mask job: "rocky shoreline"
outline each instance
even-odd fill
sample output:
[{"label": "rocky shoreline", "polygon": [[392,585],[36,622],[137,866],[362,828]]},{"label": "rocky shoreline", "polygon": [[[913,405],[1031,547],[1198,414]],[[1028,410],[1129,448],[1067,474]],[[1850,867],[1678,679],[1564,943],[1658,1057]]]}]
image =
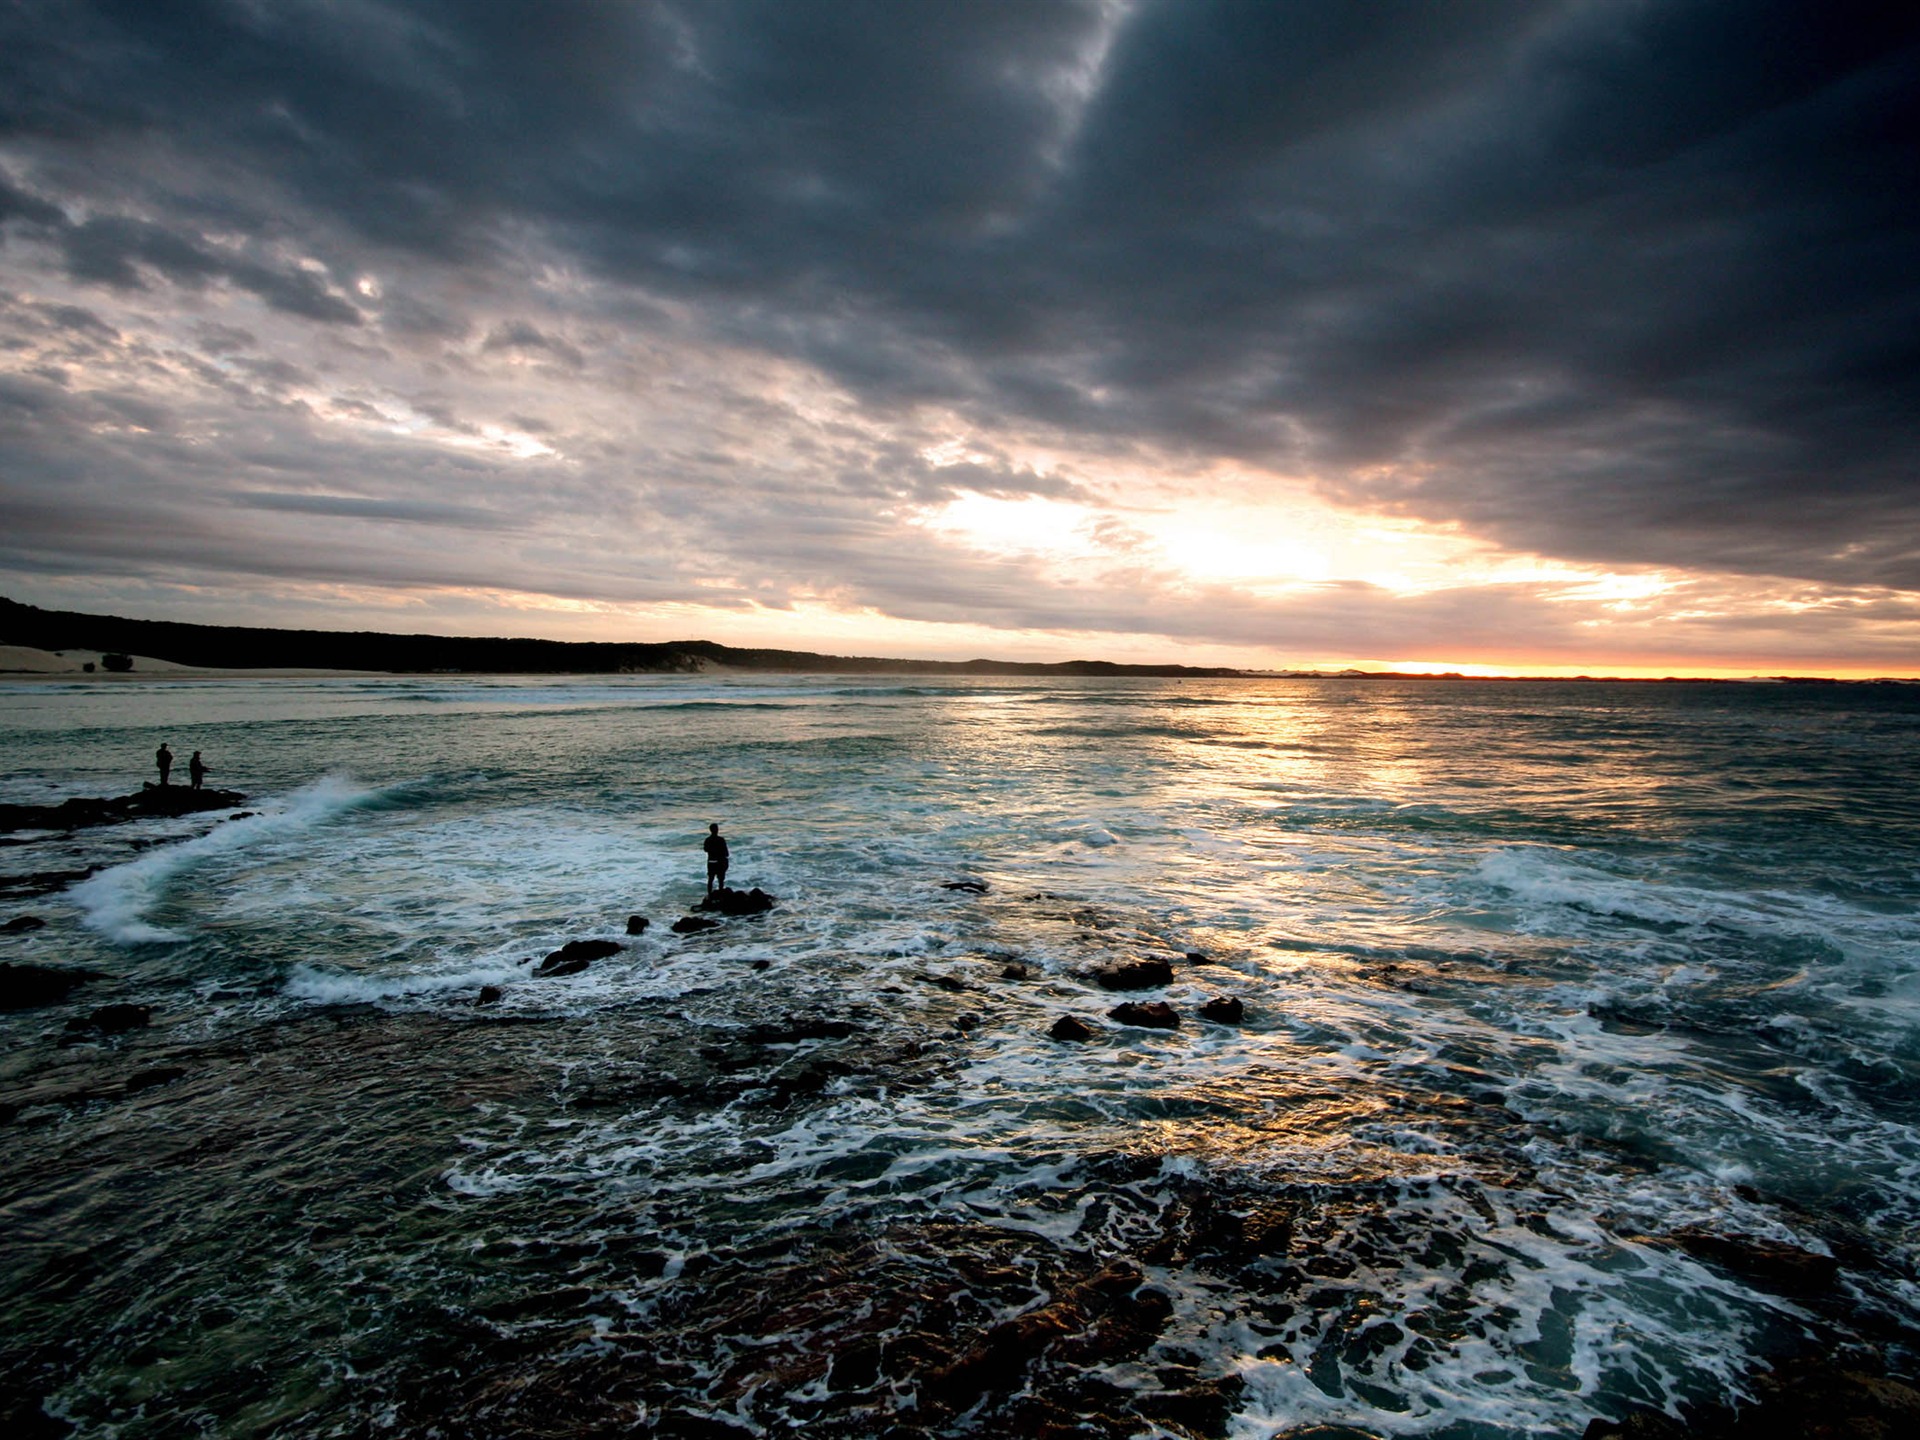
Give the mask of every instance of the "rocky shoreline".
[{"label": "rocky shoreline", "polygon": [[[1152,1276],[1169,1269],[1253,1287],[1267,1316],[1335,1306],[1339,1352],[1351,1360],[1384,1345],[1445,1346],[1460,1318],[1440,1307],[1388,1318],[1340,1283],[1350,1272],[1410,1245],[1386,1190],[1366,1181],[1297,1187],[1166,1180],[1154,1155],[1109,1153],[1076,1161],[1099,1206],[1158,1195],[1100,1243],[1070,1243],[942,1218],[871,1232],[804,1223],[775,1235],[656,1236],[657,1216],[589,1215],[592,1242],[488,1240],[472,1277],[472,1302],[429,1323],[383,1403],[400,1432],[562,1437],[647,1423],[658,1436],[744,1437],[786,1428],[833,1438],[1224,1436],[1244,1401],[1244,1382],[1174,1342],[1176,1299]],[[175,1153],[174,1128],[209,1129],[210,1153],[293,1147],[340,1104],[391,1104],[367,1093],[355,1056],[400,1056],[388,1066],[426,1064],[418,1085],[508,1102],[544,1125],[652,1110],[664,1121],[696,1125],[731,1107],[799,1120],[833,1096],[918,1092],[962,1064],[969,1037],[998,1022],[992,995],[1037,978],[1025,964],[985,953],[973,963],[922,972],[916,998],[894,1005],[780,1006],[774,990],[751,997],[765,964],[743,967],[737,991],[640,1002],[600,1019],[513,1012],[495,986],[468,1012],[397,1015],[369,1005],[336,1005],[215,1043],[177,1039],[163,1005],[114,998],[100,973],[10,959],[0,965],[0,1010],[42,1012],[55,1024],[0,1077],[0,1124],[19,1163],[108,1165],[122,1156],[67,1159],[65,1128],[121,1135],[131,1164]],[[1773,1338],[1744,1395],[1675,1415],[1643,1409],[1592,1419],[1584,1440],[1737,1440],[1776,1436],[1896,1438],[1920,1424],[1913,1329],[1858,1306],[1850,1278],[1891,1262],[1836,1230],[1824,1255],[1699,1228],[1639,1241],[1674,1248],[1790,1304],[1800,1318]],[[1061,1043],[1129,1045],[1147,1031],[1244,1022],[1244,1002],[1225,993],[1183,1012],[1160,994],[1211,963],[1203,952],[1165,953],[1097,966],[1075,977],[1121,1001],[1104,1015],[1060,1013],[1052,1033]],[[9,1433],[57,1438],[85,1428],[42,1408],[70,1364],[60,1343],[25,1336],[0,1348]],[[777,898],[756,890],[706,896],[668,929],[683,942],[775,910]],[[622,956],[623,942],[592,937],[563,941],[525,971],[543,987]],[[561,1026],[609,1034],[603,1058],[554,1073],[529,1037]],[[1321,1424],[1278,1429],[1275,1440],[1372,1440],[1374,1431]],[[273,1134],[216,1137],[247,1115],[284,1117]],[[226,809],[244,796],[179,790],[194,810]],[[179,798],[152,787],[125,801],[171,807]],[[42,812],[82,815],[116,802],[71,802]],[[34,926],[9,927],[8,944],[31,949]],[[650,920],[625,916],[628,937],[646,937]],[[979,898],[988,887],[972,880],[946,887]],[[431,1219],[442,1201],[408,1201]]]},{"label": "rocky shoreline", "polygon": [[143,819],[179,817],[222,810],[235,810],[248,799],[242,792],[148,783],[140,791],[116,798],[74,797],[52,806],[0,804],[0,834],[34,830],[64,831]]}]

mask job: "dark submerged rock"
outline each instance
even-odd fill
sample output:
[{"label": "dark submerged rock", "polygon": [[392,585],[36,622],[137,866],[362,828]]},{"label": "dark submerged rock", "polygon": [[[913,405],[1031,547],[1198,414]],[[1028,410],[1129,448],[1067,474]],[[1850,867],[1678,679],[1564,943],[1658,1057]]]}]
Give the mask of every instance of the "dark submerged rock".
[{"label": "dark submerged rock", "polygon": [[650,923],[648,917],[634,913],[627,918],[625,933],[630,936],[636,936],[644,934]]},{"label": "dark submerged rock", "polygon": [[173,1083],[185,1077],[188,1072],[186,1067],[175,1065],[153,1067],[137,1071],[124,1082],[124,1090],[128,1095]]},{"label": "dark submerged rock", "polygon": [[1110,1017],[1120,1024],[1159,1029],[1179,1029],[1179,1017],[1170,1005],[1164,1002],[1126,1002],[1109,1011]]},{"label": "dark submerged rock", "polygon": [[1029,979],[1029,969],[1024,965],[1015,963],[1005,966],[1001,972],[1001,979],[1016,981]]},{"label": "dark submerged rock", "polygon": [[973,880],[958,880],[943,883],[942,888],[951,891],[960,891],[980,895],[988,894],[989,886],[984,882]]},{"label": "dark submerged rock", "polygon": [[1161,987],[1172,983],[1173,975],[1169,963],[1160,959],[1143,959],[1138,961],[1095,971],[1093,977],[1102,987],[1111,990],[1137,990]]},{"label": "dark submerged rock", "polygon": [[152,1006],[127,1003],[117,1003],[97,1008],[87,1016],[74,1018],[66,1023],[69,1031],[92,1031],[104,1034],[120,1034],[147,1027],[151,1020]]},{"label": "dark submerged rock", "polygon": [[72,990],[96,977],[95,972],[28,964],[0,964],[0,1010],[19,1010],[57,1003],[66,999]]},{"label": "dark submerged rock", "polygon": [[1055,1022],[1048,1032],[1051,1038],[1063,1041],[1085,1041],[1092,1038],[1096,1032],[1084,1022],[1073,1016],[1061,1016]]},{"label": "dark submerged rock", "polygon": [[1185,958],[1190,964],[1199,965],[1213,963],[1210,955],[1206,952],[1192,951],[1185,954]]},{"label": "dark submerged rock", "polygon": [[1692,1408],[1678,1420],[1651,1409],[1632,1409],[1617,1419],[1597,1418],[1588,1424],[1581,1440],[1771,1440],[1774,1436],[1799,1440],[1889,1440],[1920,1432],[1920,1389],[1887,1374],[1880,1356],[1854,1350],[1842,1354],[1814,1353],[1788,1359],[1751,1380],[1752,1402]]},{"label": "dark submerged rock", "polygon": [[488,984],[482,987],[474,1003],[478,1006],[485,1006],[497,1003],[503,998],[503,992],[500,986]]},{"label": "dark submerged rock", "polygon": [[1238,997],[1221,996],[1210,1000],[1200,1008],[1200,1014],[1206,1020],[1221,1024],[1239,1024],[1245,1019],[1245,1005]]},{"label": "dark submerged rock", "polygon": [[22,914],[12,918],[0,926],[0,933],[23,933],[44,928],[46,923],[42,918],[29,914]]},{"label": "dark submerged rock", "polygon": [[1771,1241],[1722,1234],[1699,1227],[1686,1227],[1672,1234],[1670,1241],[1692,1256],[1710,1262],[1763,1289],[1788,1297],[1813,1298],[1830,1292],[1838,1280],[1840,1265],[1834,1257]]},{"label": "dark submerged rock", "polygon": [[674,933],[684,935],[701,933],[719,928],[721,922],[700,916],[686,916],[674,922],[671,928]]},{"label": "dark submerged rock", "polygon": [[747,916],[765,913],[773,908],[777,898],[756,887],[744,892],[723,888],[709,893],[695,906],[696,910],[715,912],[729,916]]},{"label": "dark submerged rock", "polygon": [[53,894],[96,873],[96,866],[82,869],[37,872],[0,878],[0,896],[27,898]]}]

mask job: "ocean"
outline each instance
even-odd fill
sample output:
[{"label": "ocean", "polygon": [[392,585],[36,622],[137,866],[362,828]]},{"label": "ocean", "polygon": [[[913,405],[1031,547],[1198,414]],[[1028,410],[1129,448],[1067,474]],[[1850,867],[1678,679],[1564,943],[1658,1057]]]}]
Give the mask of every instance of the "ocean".
[{"label": "ocean", "polygon": [[[0,878],[69,874],[0,898],[0,915],[47,922],[0,937],[0,961],[94,971],[67,1002],[0,1013],[0,1379],[21,1434],[108,1436],[916,1435],[1579,1436],[1592,1418],[1737,1400],[1779,1358],[1854,1342],[1911,1369],[1920,1291],[1920,687],[1324,680],[922,679],[737,675],[553,680],[455,677],[8,683],[0,692],[4,803],[135,791],[161,739],[247,798],[242,811],[5,837]],[[676,935],[702,894],[708,823],[732,842],[731,886],[776,896],[773,910]],[[570,975],[534,975],[540,957],[583,938],[625,947]],[[1097,977],[1138,960],[1165,961],[1170,981],[1114,992]],[[113,1003],[151,1006],[150,1023],[107,1034],[87,1017]],[[1170,1005],[1175,1029],[1115,1020],[1125,1001]],[[1216,1023],[1200,1007],[1225,996],[1245,1013]]]}]

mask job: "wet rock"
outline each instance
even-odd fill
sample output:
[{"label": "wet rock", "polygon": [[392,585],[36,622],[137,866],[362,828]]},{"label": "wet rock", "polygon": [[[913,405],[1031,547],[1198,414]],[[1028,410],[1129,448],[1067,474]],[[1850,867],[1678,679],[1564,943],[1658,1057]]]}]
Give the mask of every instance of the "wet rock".
[{"label": "wet rock", "polygon": [[23,914],[14,917],[0,926],[0,933],[22,933],[37,930],[45,927],[46,922],[39,917],[29,914]]},{"label": "wet rock", "polygon": [[170,1065],[147,1068],[137,1071],[124,1082],[124,1089],[127,1095],[173,1083],[185,1077],[188,1072],[185,1066]]},{"label": "wet rock", "polygon": [[[1163,1291],[1140,1283],[1140,1269],[1129,1260],[1116,1262],[1040,1307],[996,1325],[953,1361],[928,1376],[924,1392],[933,1403],[962,1410],[984,1394],[1008,1394],[1026,1384],[1029,1368],[1050,1358],[1078,1371],[1137,1357],[1154,1342],[1173,1313],[1173,1300]],[[1136,1432],[1130,1424],[1121,1434]]]},{"label": "wet rock", "polygon": [[1245,1019],[1245,1005],[1238,997],[1222,996],[1208,1001],[1200,1009],[1201,1016],[1210,1022],[1222,1024],[1239,1024]]},{"label": "wet rock", "polygon": [[237,821],[256,817],[257,812],[247,811],[238,811],[226,817],[226,821]]},{"label": "wet rock", "polygon": [[720,928],[721,922],[700,916],[685,916],[673,923],[671,929],[673,933],[683,935],[700,933]]},{"label": "wet rock", "polygon": [[54,806],[0,805],[0,833],[25,829],[66,830],[152,817],[177,817],[195,813],[238,807],[247,797],[239,792],[208,789],[195,790],[188,786],[159,786],[148,782],[140,792],[121,797],[108,798],[76,797]]},{"label": "wet rock", "polygon": [[1048,1033],[1053,1039],[1064,1041],[1085,1041],[1092,1038],[1096,1032],[1082,1021],[1069,1015],[1058,1017]]},{"label": "wet rock", "polygon": [[117,1003],[97,1008],[86,1017],[77,1017],[69,1021],[66,1028],[70,1031],[91,1031],[109,1035],[127,1033],[136,1029],[146,1028],[151,1022],[152,1006],[127,1003]]},{"label": "wet rock", "polygon": [[546,956],[532,972],[538,976],[563,976],[583,972],[592,961],[619,953],[625,948],[616,942],[601,940],[581,940],[569,942]]},{"label": "wet rock", "polygon": [[1139,1411],[1150,1418],[1177,1426],[1194,1434],[1212,1437],[1225,1436],[1246,1384],[1242,1378],[1232,1375],[1190,1384],[1181,1389],[1147,1394],[1135,1402]]},{"label": "wet rock", "polygon": [[964,993],[970,989],[965,982],[951,975],[926,973],[918,973],[913,978],[921,983],[929,984],[951,993]]},{"label": "wet rock", "polygon": [[1013,981],[1021,981],[1029,978],[1029,969],[1023,964],[1008,964],[1001,972],[1001,979]]},{"label": "wet rock", "polygon": [[1179,1017],[1170,1005],[1164,1002],[1126,1002],[1109,1011],[1110,1017],[1120,1024],[1159,1029],[1179,1029]]},{"label": "wet rock", "polygon": [[628,936],[636,936],[644,934],[650,923],[648,917],[634,913],[627,918],[625,932]]},{"label": "wet rock", "polygon": [[1029,1365],[1052,1342],[1080,1332],[1085,1326],[1085,1314],[1070,1300],[1060,1300],[992,1327],[979,1343],[948,1366],[930,1374],[925,1387],[931,1399],[957,1409],[964,1408],[982,1394],[1004,1392],[1016,1388]]},{"label": "wet rock", "polygon": [[1207,952],[1192,951],[1185,954],[1185,959],[1191,964],[1198,965],[1214,963]]},{"label": "wet rock", "polygon": [[714,912],[729,916],[748,916],[761,914],[771,910],[777,902],[775,897],[756,887],[745,892],[722,888],[709,893],[695,906],[696,910]]},{"label": "wet rock", "polygon": [[1673,1233],[1669,1241],[1696,1258],[1705,1260],[1761,1288],[1787,1297],[1812,1298],[1830,1292],[1837,1281],[1840,1267],[1836,1259],[1772,1241],[1723,1234],[1697,1227],[1687,1227]]},{"label": "wet rock", "polygon": [[1137,990],[1161,987],[1172,983],[1173,977],[1170,965],[1162,959],[1143,959],[1135,962],[1096,970],[1091,978],[1107,990]]},{"label": "wet rock", "polygon": [[770,968],[772,961],[765,959],[757,959],[750,962],[750,968],[756,971],[764,971]]},{"label": "wet rock", "polygon": [[503,992],[500,986],[488,984],[482,987],[474,1003],[478,1006],[485,1006],[498,1003],[503,997]]},{"label": "wet rock", "polygon": [[988,884],[975,880],[957,880],[943,883],[942,888],[951,891],[960,891],[980,895],[988,893]]}]

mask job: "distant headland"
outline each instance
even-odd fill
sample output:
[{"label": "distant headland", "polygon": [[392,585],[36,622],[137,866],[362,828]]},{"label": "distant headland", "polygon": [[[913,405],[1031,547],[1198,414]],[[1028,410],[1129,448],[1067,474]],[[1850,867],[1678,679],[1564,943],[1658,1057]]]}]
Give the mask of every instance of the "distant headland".
[{"label": "distant headland", "polygon": [[1259,673],[1227,667],[1076,661],[1050,663],[989,660],[945,661],[839,656],[800,651],[733,647],[702,640],[662,642],[588,642],[214,626],[45,610],[0,598],[0,645],[44,652],[99,651],[112,671],[115,657],[150,657],[194,669],[253,671],[346,671],[418,674],[682,674],[716,670],[851,674],[1026,675],[1191,678],[1244,678]]},{"label": "distant headland", "polygon": [[[1373,670],[1271,670],[1175,664],[1134,664],[1094,660],[1031,662],[984,659],[952,661],[834,655],[792,650],[735,647],[704,640],[657,642],[582,642],[502,637],[470,637],[205,625],[46,610],[0,597],[0,674],[130,673],[149,676],[209,671],[262,675],[323,673],[533,675],[691,674],[710,672],[1243,679],[1480,680],[1539,678]],[[1668,677],[1681,683],[1732,684],[1766,681],[1817,684],[1907,684],[1901,680],[1842,680],[1780,675],[1734,681]],[[1605,680],[1618,677],[1584,675],[1560,679]],[[92,657],[81,664],[74,652]]]}]

